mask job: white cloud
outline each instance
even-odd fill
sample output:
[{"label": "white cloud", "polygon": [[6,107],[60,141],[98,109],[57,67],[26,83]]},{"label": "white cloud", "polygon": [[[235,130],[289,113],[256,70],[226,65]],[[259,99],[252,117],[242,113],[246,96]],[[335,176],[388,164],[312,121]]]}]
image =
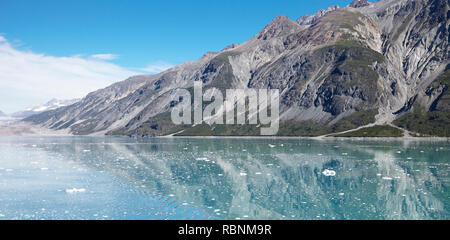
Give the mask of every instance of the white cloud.
[{"label": "white cloud", "polygon": [[160,61],[149,65],[147,67],[140,69],[138,70],[140,70],[147,73],[154,74],[162,72],[175,66],[171,64],[164,62]]},{"label": "white cloud", "polygon": [[97,54],[89,56],[94,59],[103,60],[113,60],[118,58],[118,55],[112,54]]},{"label": "white cloud", "polygon": [[55,57],[17,49],[10,44],[3,36],[0,36],[0,110],[10,113],[21,110],[35,103],[45,102],[52,98],[65,99],[79,98],[84,96],[88,93],[99,89],[126,78],[140,73],[126,69],[115,64],[105,61],[113,59],[118,56],[111,54],[99,54],[88,57],[83,57],[79,55],[70,57]]}]

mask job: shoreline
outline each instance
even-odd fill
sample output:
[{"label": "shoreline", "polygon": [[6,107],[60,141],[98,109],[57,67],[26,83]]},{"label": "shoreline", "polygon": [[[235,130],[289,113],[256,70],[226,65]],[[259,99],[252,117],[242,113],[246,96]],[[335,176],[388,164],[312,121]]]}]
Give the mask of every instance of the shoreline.
[{"label": "shoreline", "polygon": [[3,121],[0,125],[0,137],[99,137],[107,138],[114,137],[143,139],[162,138],[196,139],[279,139],[302,140],[309,140],[328,141],[332,140],[365,141],[430,141],[441,142],[450,141],[450,137],[415,137],[411,136],[395,137],[344,137],[322,136],[313,136],[315,137],[307,136],[175,136],[172,134],[163,136],[143,137],[134,137],[123,135],[107,135],[98,132],[96,133],[85,135],[74,135],[64,130],[57,131],[40,126],[27,123],[20,121]]},{"label": "shoreline", "polygon": [[412,142],[415,141],[442,142],[446,142],[450,141],[450,138],[442,137],[317,137],[295,136],[165,136],[143,137],[133,137],[121,135],[84,135],[62,134],[26,134],[22,135],[0,135],[0,138],[17,137],[34,137],[38,138],[43,137],[71,137],[78,138],[76,137],[93,138],[115,138],[138,139],[140,140],[145,139],[262,139],[269,140],[267,139],[280,140],[306,140],[329,141],[396,141],[408,141]]},{"label": "shoreline", "polygon": [[201,139],[259,139],[291,139],[296,140],[294,139],[303,140],[353,140],[362,141],[379,140],[377,141],[386,140],[409,141],[450,141],[450,138],[446,137],[330,137],[320,136],[316,137],[298,136],[173,136],[167,135],[169,136],[164,136],[148,137],[151,138],[178,138]]}]

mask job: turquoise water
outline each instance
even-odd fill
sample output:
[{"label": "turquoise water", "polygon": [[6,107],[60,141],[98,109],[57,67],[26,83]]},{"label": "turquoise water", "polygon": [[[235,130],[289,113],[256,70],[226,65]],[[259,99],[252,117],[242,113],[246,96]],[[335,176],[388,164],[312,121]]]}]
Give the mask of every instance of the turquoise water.
[{"label": "turquoise water", "polygon": [[139,140],[125,138],[63,137],[1,137],[0,142],[0,219],[450,219],[450,146],[449,142],[325,140],[272,139],[208,139],[162,138]]}]

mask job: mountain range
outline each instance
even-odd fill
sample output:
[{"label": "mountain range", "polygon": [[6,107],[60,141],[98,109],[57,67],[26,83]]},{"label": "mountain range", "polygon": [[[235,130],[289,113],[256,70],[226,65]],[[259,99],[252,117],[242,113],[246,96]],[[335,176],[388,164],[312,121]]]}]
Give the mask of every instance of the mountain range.
[{"label": "mountain range", "polygon": [[79,101],[80,99],[61,100],[55,99],[53,99],[43,104],[38,104],[28,108],[26,110],[17,112],[10,115],[14,118],[18,118],[20,119],[25,118],[47,111],[70,105],[75,103]]},{"label": "mountain range", "polygon": [[0,112],[0,117],[7,117],[7,115],[1,111]]},{"label": "mountain range", "polygon": [[105,88],[91,93],[76,103],[28,117],[24,121],[57,130],[67,130],[76,135],[98,134],[139,136],[178,135],[258,135],[260,126],[244,125],[174,125],[170,120],[170,110],[180,102],[172,99],[182,88],[192,90],[195,81],[202,81],[204,90],[214,87],[222,91],[231,88],[280,89],[280,129],[277,135],[290,136],[314,136],[327,135],[348,136],[450,136],[450,91],[450,63],[449,59],[450,21],[449,0],[381,0],[373,3],[366,0],[357,0],[346,7],[332,6],[315,14],[303,16],[295,21],[283,15],[277,17],[252,38],[244,43],[231,45],[218,52],[209,52],[197,61],[183,63],[159,74],[134,76]]}]

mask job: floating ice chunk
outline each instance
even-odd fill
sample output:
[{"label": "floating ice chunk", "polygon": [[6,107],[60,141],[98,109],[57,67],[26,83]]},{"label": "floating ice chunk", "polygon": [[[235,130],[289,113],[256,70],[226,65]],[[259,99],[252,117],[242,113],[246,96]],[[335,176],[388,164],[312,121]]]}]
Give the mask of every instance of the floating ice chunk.
[{"label": "floating ice chunk", "polygon": [[346,194],[342,193],[337,194],[340,196],[344,196]]},{"label": "floating ice chunk", "polygon": [[383,175],[379,173],[375,174],[378,176],[382,176]]},{"label": "floating ice chunk", "polygon": [[276,147],[276,145],[268,144],[269,147],[272,148]]},{"label": "floating ice chunk", "polygon": [[200,157],[202,158],[196,158],[196,160],[201,161],[209,161],[208,158],[204,157]]},{"label": "floating ice chunk", "polygon": [[84,152],[90,152],[91,150],[86,149],[84,150],[82,151]]},{"label": "floating ice chunk", "polygon": [[81,189],[73,188],[71,189],[66,189],[66,193],[71,193],[69,194],[75,193],[79,193],[84,192],[87,190],[84,188],[79,188]]},{"label": "floating ice chunk", "polygon": [[386,180],[392,180],[392,178],[390,177],[384,177],[381,179]]},{"label": "floating ice chunk", "polygon": [[240,176],[246,176],[248,174],[244,172],[242,172],[241,171]]},{"label": "floating ice chunk", "polygon": [[413,158],[411,157],[407,157],[408,160],[411,160]]},{"label": "floating ice chunk", "polygon": [[49,169],[45,167],[44,167],[40,169],[43,171],[45,171]]},{"label": "floating ice chunk", "polygon": [[10,172],[14,170],[12,169],[5,169],[6,172]]},{"label": "floating ice chunk", "polygon": [[402,151],[397,151],[398,154],[402,153],[400,152]]},{"label": "floating ice chunk", "polygon": [[321,156],[324,155],[320,153],[316,155]]},{"label": "floating ice chunk", "polygon": [[323,175],[328,176],[335,176],[336,174],[337,173],[333,170],[325,169],[322,173]]},{"label": "floating ice chunk", "polygon": [[342,155],[346,156],[347,155],[349,154],[347,153],[342,153]]},{"label": "floating ice chunk", "polygon": [[261,175],[263,173],[259,172],[256,172],[255,175]]}]

